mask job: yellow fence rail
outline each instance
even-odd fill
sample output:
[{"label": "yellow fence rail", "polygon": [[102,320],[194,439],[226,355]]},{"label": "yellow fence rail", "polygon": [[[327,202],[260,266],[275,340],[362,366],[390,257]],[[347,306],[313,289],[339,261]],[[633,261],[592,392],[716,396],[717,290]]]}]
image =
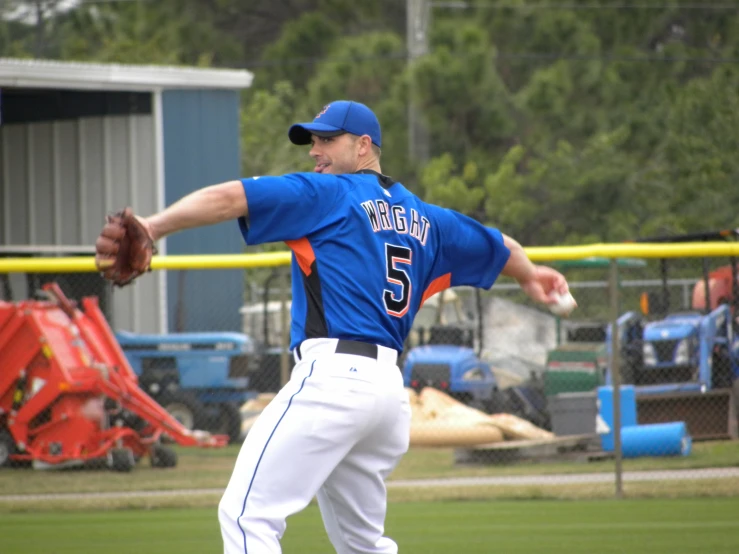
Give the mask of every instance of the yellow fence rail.
[{"label": "yellow fence rail", "polygon": [[[599,243],[587,245],[549,247],[529,247],[524,249],[533,261],[542,262],[561,260],[579,260],[592,257],[615,258],[666,258],[739,256],[739,243],[711,242],[697,242],[695,243],[665,244],[658,243],[618,244]],[[291,255],[289,251],[252,254],[184,255],[155,256],[152,261],[152,269],[226,269],[282,266],[290,263]],[[43,257],[33,258],[0,258],[0,273],[26,272],[43,273],[59,273],[92,272],[96,271],[93,257]]]},{"label": "yellow fence rail", "polygon": [[614,244],[600,243],[589,245],[554,247],[532,247],[524,249],[533,261],[576,260],[591,257],[618,258],[669,258],[702,257],[739,256],[739,243],[713,242],[693,242],[691,243],[670,244],[656,243],[624,244]]},{"label": "yellow fence rail", "polygon": [[[223,269],[269,267],[289,265],[291,257],[290,252],[274,252],[274,253],[219,255],[181,255],[155,256],[152,260],[152,269]],[[35,273],[58,273],[93,272],[97,271],[93,257],[40,257],[36,258],[10,258],[0,259],[0,273],[26,272]]]}]

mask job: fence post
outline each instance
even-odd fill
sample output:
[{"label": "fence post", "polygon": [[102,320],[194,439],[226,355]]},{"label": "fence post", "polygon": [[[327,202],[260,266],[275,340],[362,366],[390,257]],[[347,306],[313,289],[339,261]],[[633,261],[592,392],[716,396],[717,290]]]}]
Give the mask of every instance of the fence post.
[{"label": "fence post", "polygon": [[280,315],[280,382],[282,387],[288,382],[289,378],[288,356],[289,352],[289,341],[290,333],[288,328],[287,297],[287,290],[290,284],[287,276],[287,272],[283,268],[279,271],[280,275],[280,279],[279,283],[281,308]]},{"label": "fence post", "polygon": [[618,267],[616,258],[611,258],[610,263],[609,281],[610,297],[611,354],[611,382],[613,393],[613,420],[615,467],[615,495],[618,500],[623,496],[622,472],[621,424],[620,372],[619,339],[618,335],[619,301]]}]

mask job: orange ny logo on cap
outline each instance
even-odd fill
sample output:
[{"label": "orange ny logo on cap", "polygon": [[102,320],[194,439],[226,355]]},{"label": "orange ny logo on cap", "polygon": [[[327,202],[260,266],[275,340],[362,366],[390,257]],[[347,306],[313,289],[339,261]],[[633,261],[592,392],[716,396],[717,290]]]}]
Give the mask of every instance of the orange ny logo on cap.
[{"label": "orange ny logo on cap", "polygon": [[321,118],[319,117],[324,114],[325,114],[331,105],[332,104],[328,104],[323,107],[322,111],[321,111],[316,115],[315,119]]}]

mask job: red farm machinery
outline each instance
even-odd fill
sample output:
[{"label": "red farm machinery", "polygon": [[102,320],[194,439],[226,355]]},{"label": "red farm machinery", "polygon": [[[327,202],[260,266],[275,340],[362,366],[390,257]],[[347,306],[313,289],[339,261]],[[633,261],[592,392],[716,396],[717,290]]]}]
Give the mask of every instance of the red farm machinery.
[{"label": "red farm machinery", "polygon": [[0,301],[0,466],[30,464],[37,468],[61,468],[75,466],[107,467],[119,471],[131,471],[140,458],[148,455],[153,467],[174,467],[177,462],[176,452],[166,444],[173,442],[182,446],[219,447],[227,445],[228,437],[185,428],[140,388],[138,381],[94,297],[86,297],[81,300],[81,309],[66,297],[56,283],[49,283],[41,289],[42,298],[12,303]]}]

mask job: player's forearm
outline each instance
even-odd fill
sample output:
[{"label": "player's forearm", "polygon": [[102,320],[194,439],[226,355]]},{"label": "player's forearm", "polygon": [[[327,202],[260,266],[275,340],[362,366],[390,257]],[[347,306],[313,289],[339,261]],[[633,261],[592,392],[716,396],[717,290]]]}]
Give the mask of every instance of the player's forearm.
[{"label": "player's forearm", "polygon": [[520,283],[524,283],[536,278],[536,266],[530,261],[523,248],[517,241],[507,235],[503,234],[504,243],[510,251],[510,256],[508,261],[501,272],[504,275],[513,278]]},{"label": "player's forearm", "polygon": [[146,218],[155,241],[168,235],[187,229],[205,226],[235,219],[247,214],[247,203],[242,184],[239,180],[210,186],[196,191],[184,197],[164,210]]}]

